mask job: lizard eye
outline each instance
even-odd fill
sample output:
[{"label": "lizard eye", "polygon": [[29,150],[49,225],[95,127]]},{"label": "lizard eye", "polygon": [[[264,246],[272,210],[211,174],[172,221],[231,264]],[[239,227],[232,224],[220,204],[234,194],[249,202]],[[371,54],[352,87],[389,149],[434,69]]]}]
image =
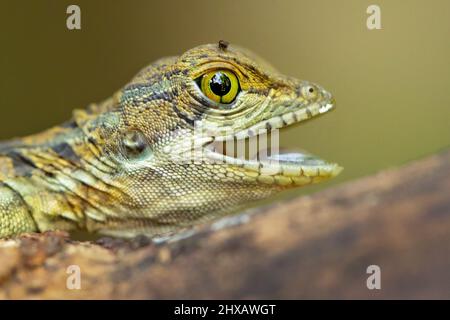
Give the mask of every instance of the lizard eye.
[{"label": "lizard eye", "polygon": [[206,97],[215,102],[225,104],[229,104],[233,102],[238,94],[240,90],[240,85],[237,76],[232,72],[228,70],[216,70],[207,73],[202,76],[197,80],[201,90]]}]

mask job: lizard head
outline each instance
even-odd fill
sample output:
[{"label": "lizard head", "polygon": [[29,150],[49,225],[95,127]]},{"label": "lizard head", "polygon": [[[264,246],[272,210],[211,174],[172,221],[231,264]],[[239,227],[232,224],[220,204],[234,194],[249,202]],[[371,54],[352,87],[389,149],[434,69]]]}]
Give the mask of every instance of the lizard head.
[{"label": "lizard head", "polygon": [[279,129],[308,120],[328,112],[334,108],[334,101],[331,94],[318,85],[282,75],[260,58],[245,49],[222,44],[218,45],[203,45],[190,50],[180,56],[162,59],[142,70],[117,96],[117,108],[112,111],[114,118],[111,132],[107,134],[108,154],[112,155],[120,169],[114,179],[120,183],[128,197],[129,210],[122,219],[140,218],[143,229],[158,228],[158,233],[216,218],[233,211],[249,202],[262,199],[282,190],[318,182],[336,176],[342,168],[310,155],[293,152],[278,152],[277,142]]},{"label": "lizard head", "polygon": [[337,165],[299,152],[279,152],[278,130],[311,119],[328,112],[334,108],[334,101],[330,94],[318,85],[281,75],[273,67],[245,49],[222,44],[218,45],[205,45],[190,50],[178,57],[165,58],[152,64],[137,74],[133,80],[111,98],[99,104],[93,104],[86,110],[75,110],[73,119],[65,124],[38,134],[0,144],[0,181],[19,194],[26,203],[38,230],[61,229],[85,229],[102,233],[127,237],[139,234],[158,235],[226,215],[253,201],[266,198],[282,190],[318,182],[336,176],[342,169]]}]

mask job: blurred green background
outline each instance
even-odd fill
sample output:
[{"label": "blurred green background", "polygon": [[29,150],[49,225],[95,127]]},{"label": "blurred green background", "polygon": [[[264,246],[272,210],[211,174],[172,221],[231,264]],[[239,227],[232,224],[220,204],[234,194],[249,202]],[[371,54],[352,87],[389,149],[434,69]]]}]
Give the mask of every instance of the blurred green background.
[{"label": "blurred green background", "polygon": [[[310,192],[347,180],[401,164],[448,147],[450,140],[450,1],[375,1],[381,8],[382,30],[369,31],[366,26],[367,8],[373,1],[356,0],[338,1],[260,1],[124,1],[62,1],[40,0],[36,1],[2,1],[0,11],[1,54],[0,103],[0,140],[33,133],[69,119],[72,110],[106,98],[132,78],[137,71],[154,60],[163,56],[179,54],[194,46],[224,39],[253,50],[286,74],[319,83],[335,95],[338,108],[331,114],[282,133],[282,146],[303,148],[326,159],[340,163],[346,168],[338,179],[318,186],[294,191],[286,195]],[[66,27],[66,7],[74,3],[81,7],[82,31],[69,31]]]}]

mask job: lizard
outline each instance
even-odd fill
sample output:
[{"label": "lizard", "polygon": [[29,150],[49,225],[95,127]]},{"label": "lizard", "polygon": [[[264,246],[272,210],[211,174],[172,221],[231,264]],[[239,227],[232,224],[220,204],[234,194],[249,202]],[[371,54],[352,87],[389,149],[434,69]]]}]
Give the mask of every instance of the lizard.
[{"label": "lizard", "polygon": [[[111,236],[128,238],[143,235],[151,237],[162,235],[233,214],[245,205],[271,196],[280,191],[326,180],[340,173],[342,167],[314,156],[290,152],[255,158],[233,156],[223,152],[218,146],[235,141],[243,142],[260,137],[259,132],[277,130],[315,118],[334,109],[335,101],[331,94],[318,84],[282,75],[267,62],[248,50],[222,41],[218,43],[198,46],[178,56],[162,58],[143,69],[127,84],[109,98],[99,103],[90,104],[87,108],[74,110],[71,120],[40,133],[0,142],[0,238],[11,237],[24,233],[54,230],[81,230]],[[207,133],[199,134],[195,126],[200,123]]]}]

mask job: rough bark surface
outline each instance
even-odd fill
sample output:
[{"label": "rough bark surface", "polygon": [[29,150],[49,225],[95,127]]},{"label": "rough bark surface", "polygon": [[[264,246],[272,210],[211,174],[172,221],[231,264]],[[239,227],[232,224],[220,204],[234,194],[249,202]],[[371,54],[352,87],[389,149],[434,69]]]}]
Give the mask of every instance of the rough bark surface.
[{"label": "rough bark surface", "polygon": [[[0,298],[113,299],[137,298],[141,299],[172,298],[220,298],[229,299],[254,298],[258,299],[339,298],[450,298],[450,152],[445,152],[397,169],[393,169],[308,196],[301,197],[270,207],[258,209],[249,222],[215,231],[209,226],[203,226],[197,234],[184,240],[156,245],[142,238],[128,242],[110,239],[96,243],[71,241],[66,234],[58,232],[26,236],[11,240],[0,240]],[[368,265],[378,265],[381,269],[381,290],[367,290],[366,281],[369,276],[366,272]],[[72,265],[80,266],[81,273],[81,290],[67,290],[67,268]]]}]

